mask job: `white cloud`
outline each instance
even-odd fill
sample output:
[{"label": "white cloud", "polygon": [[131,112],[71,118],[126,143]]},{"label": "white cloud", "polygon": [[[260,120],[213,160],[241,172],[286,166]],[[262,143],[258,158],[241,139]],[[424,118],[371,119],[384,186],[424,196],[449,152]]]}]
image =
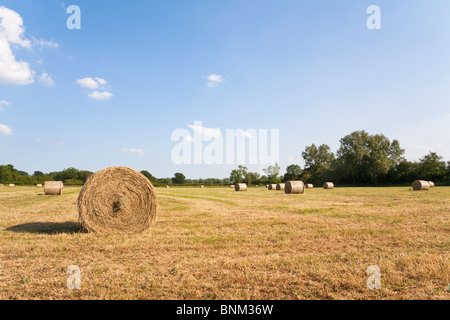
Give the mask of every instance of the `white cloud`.
[{"label": "white cloud", "polygon": [[59,44],[53,41],[48,41],[44,39],[37,39],[33,37],[33,41],[32,42],[34,46],[39,46],[42,50],[42,48],[47,47],[58,49],[59,48]]},{"label": "white cloud", "polygon": [[31,68],[29,63],[21,61],[17,61],[11,49],[11,44],[26,48],[31,48],[31,41],[22,38],[25,31],[22,18],[18,13],[3,6],[0,6],[0,84],[8,84],[25,85],[33,83],[34,72]]},{"label": "white cloud", "polygon": [[39,81],[39,82],[48,87],[53,87],[55,84],[54,80],[46,73],[44,73],[40,76]]},{"label": "white cloud", "polygon": [[127,148],[123,148],[118,150],[121,152],[126,153],[135,153],[142,157],[144,155],[144,151],[141,149]]},{"label": "white cloud", "polygon": [[207,78],[207,87],[211,88],[216,87],[221,83],[225,81],[225,79],[223,76],[215,74],[210,74]]},{"label": "white cloud", "polygon": [[220,128],[214,128],[216,129],[211,128],[207,128],[203,126],[197,125],[192,125],[188,124],[188,127],[192,129],[193,130],[195,134],[199,135],[204,139],[212,139],[221,136],[222,132],[221,132]]},{"label": "white cloud", "polygon": [[0,100],[0,112],[4,110],[2,107],[3,106],[8,106],[10,103],[4,100]]},{"label": "white cloud", "polygon": [[88,95],[89,97],[95,100],[101,100],[105,101],[110,100],[113,96],[113,94],[107,91],[100,92],[98,91],[94,91]]},{"label": "white cloud", "polygon": [[0,135],[12,135],[13,131],[7,126],[2,124],[0,124]]},{"label": "white cloud", "polygon": [[94,79],[98,82],[98,84],[103,87],[107,84],[107,82],[105,79],[101,78],[98,78],[98,77]]},{"label": "white cloud", "polygon": [[90,77],[86,77],[88,78],[77,79],[76,83],[80,85],[81,87],[94,90],[94,89],[98,89],[100,86],[100,84],[94,79]]}]

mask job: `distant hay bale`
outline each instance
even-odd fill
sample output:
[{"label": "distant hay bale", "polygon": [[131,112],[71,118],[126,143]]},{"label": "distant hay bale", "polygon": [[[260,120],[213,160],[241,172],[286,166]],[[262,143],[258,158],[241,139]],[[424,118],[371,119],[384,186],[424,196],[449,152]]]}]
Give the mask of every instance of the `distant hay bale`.
[{"label": "distant hay bale", "polygon": [[277,185],[275,184],[270,184],[268,187],[269,190],[276,190]]},{"label": "distant hay bale", "polygon": [[269,187],[269,185],[266,185],[267,190]]},{"label": "distant hay bale", "polygon": [[84,229],[90,232],[112,234],[124,234],[139,233],[149,228],[156,218],[158,204],[155,190],[151,182],[142,174],[132,169],[124,167],[112,167],[102,170],[96,173],[89,178],[83,187],[79,195],[77,203],[80,221]]},{"label": "distant hay bale", "polygon": [[15,187],[15,184],[9,184],[8,187],[13,188]]},{"label": "distant hay bale", "polygon": [[428,181],[429,185],[430,183],[430,188],[434,188],[435,187],[435,183],[432,181]]},{"label": "distant hay bale", "polygon": [[239,183],[235,185],[235,191],[247,191],[247,184],[243,183]]},{"label": "distant hay bale", "polygon": [[167,184],[165,187],[166,189],[170,188]]},{"label": "distant hay bale", "polygon": [[201,189],[205,188],[204,185],[200,185],[200,188],[203,188]]},{"label": "distant hay bale", "polygon": [[37,184],[36,186],[37,188],[41,188],[44,186],[41,184]]},{"label": "distant hay bale", "polygon": [[285,190],[285,183],[281,183],[276,185],[276,190],[279,191]]},{"label": "distant hay bale", "polygon": [[305,189],[305,186],[303,181],[290,181],[285,183],[285,189],[284,189],[286,194],[303,194]]},{"label": "distant hay bale", "polygon": [[2,184],[0,184],[0,188],[3,188],[5,186]]},{"label": "distant hay bale", "polygon": [[308,189],[313,189],[314,187],[314,185],[312,184],[305,184],[305,188]]},{"label": "distant hay bale", "polygon": [[334,183],[330,182],[325,182],[323,186],[324,189],[334,189],[335,185],[334,187]]},{"label": "distant hay bale", "polygon": [[413,190],[418,191],[426,191],[430,190],[431,186],[428,181],[421,180],[417,180],[413,182],[412,185]]},{"label": "distant hay bale", "polygon": [[230,188],[235,188],[235,185],[230,185]]},{"label": "distant hay bale", "polygon": [[64,189],[63,182],[59,181],[46,181],[44,185],[44,191],[45,195],[62,195],[63,189]]}]

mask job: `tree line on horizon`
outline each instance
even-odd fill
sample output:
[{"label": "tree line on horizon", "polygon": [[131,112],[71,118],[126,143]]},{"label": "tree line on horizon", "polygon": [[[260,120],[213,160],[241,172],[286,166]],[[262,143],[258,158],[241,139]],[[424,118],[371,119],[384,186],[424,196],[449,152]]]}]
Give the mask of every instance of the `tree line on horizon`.
[{"label": "tree line on horizon", "polygon": [[[228,185],[245,182],[249,185],[262,185],[297,180],[318,185],[330,180],[339,185],[385,185],[406,184],[416,180],[428,180],[437,183],[450,183],[450,161],[445,162],[442,157],[434,152],[430,152],[417,161],[412,163],[404,158],[404,151],[397,140],[391,141],[382,134],[371,135],[364,131],[355,131],[340,140],[340,147],[334,155],[329,146],[325,144],[318,146],[314,144],[306,147],[302,154],[305,164],[303,170],[297,163],[288,166],[284,175],[279,174],[281,169],[277,163],[267,167],[262,175],[256,172],[249,172],[245,166],[240,166],[232,171],[229,178],[187,179],[183,174],[178,172],[171,178],[156,178],[147,170],[140,171],[156,186],[171,185]],[[13,165],[0,165],[0,184],[34,185],[49,181],[62,181],[67,185],[83,185],[94,172],[69,168],[59,172],[44,173],[36,170],[31,176],[26,172],[15,169]]]}]

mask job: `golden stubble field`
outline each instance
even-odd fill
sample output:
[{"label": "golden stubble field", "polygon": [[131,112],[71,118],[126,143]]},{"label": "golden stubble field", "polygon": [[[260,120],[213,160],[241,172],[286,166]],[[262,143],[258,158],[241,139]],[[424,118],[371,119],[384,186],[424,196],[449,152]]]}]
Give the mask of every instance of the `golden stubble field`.
[{"label": "golden stubble field", "polygon": [[[269,191],[264,188],[250,188],[248,192],[235,192],[230,188],[157,188],[160,206],[156,225],[141,235],[99,235],[80,232],[76,204],[79,188],[66,188],[64,196],[44,196],[41,189],[26,187],[0,188],[0,299],[307,299],[449,299],[450,267],[450,187],[437,187],[428,192],[413,192],[407,187],[385,188],[337,188],[333,190],[313,189],[302,195],[287,195],[279,191]],[[81,290],[69,290],[66,285],[68,265],[78,265],[81,270]],[[381,290],[369,290],[366,285],[368,277],[366,270],[372,264],[381,268]]]}]

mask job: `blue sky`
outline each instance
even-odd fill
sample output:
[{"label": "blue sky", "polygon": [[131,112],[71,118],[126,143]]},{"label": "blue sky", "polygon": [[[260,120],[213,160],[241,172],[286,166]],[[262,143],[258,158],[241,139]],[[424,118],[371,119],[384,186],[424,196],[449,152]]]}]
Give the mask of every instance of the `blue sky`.
[{"label": "blue sky", "polygon": [[[416,160],[432,150],[450,160],[450,3],[446,0],[420,1],[374,1],[352,0],[343,1],[185,0],[154,1],[0,0],[0,6],[9,18],[13,10],[23,21],[23,33],[16,37],[14,29],[0,31],[0,53],[11,52],[15,62],[31,72],[32,81],[22,73],[13,78],[7,61],[0,62],[0,164],[10,163],[25,171],[55,171],[70,167],[95,171],[113,165],[123,165],[139,170],[147,169],[157,177],[169,177],[180,171],[190,178],[227,177],[235,165],[175,165],[171,159],[171,151],[176,144],[170,138],[175,129],[188,129],[196,121],[201,121],[206,128],[235,129],[280,129],[280,163],[283,170],[291,163],[303,164],[301,154],[306,145],[326,143],[335,151],[339,146],[339,139],[355,130],[365,130],[372,134],[383,133],[389,138],[399,140],[409,160]],[[366,8],[373,3],[381,8],[381,30],[368,30]],[[68,30],[66,7],[75,4],[81,8],[81,30]],[[252,171],[260,171],[261,165],[249,166]]]}]

